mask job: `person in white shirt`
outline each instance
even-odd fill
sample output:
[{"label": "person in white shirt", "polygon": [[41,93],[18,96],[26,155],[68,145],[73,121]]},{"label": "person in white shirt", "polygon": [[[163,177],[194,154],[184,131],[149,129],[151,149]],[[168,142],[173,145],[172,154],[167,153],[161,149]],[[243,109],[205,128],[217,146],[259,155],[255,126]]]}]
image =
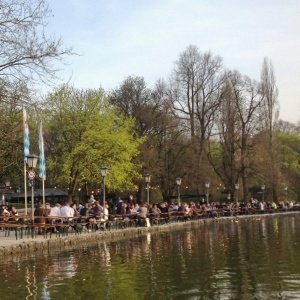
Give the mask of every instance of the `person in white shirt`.
[{"label": "person in white shirt", "polygon": [[71,208],[69,203],[68,202],[66,203],[62,206],[60,210],[61,216],[61,217],[66,218],[68,218],[70,221],[70,218],[74,217],[74,210]]},{"label": "person in white shirt", "polygon": [[105,221],[107,221],[109,216],[108,204],[105,204],[104,213],[104,215],[103,216]]},{"label": "person in white shirt", "polygon": [[58,201],[53,208],[52,206],[50,212],[49,216],[54,217],[61,217],[61,205]]}]

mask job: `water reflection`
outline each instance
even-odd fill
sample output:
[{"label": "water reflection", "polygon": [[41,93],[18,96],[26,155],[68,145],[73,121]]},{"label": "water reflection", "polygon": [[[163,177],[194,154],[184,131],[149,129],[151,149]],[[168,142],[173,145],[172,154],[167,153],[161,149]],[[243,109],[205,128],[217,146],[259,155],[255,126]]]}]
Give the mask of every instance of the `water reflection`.
[{"label": "water reflection", "polygon": [[93,246],[86,246],[73,251],[66,251],[49,255],[32,256],[25,259],[2,260],[0,271],[0,291],[1,299],[170,299],[299,299],[300,281],[300,255],[298,249],[299,242],[300,216],[296,215],[288,216],[261,217],[228,221],[216,220],[176,231],[151,234],[123,241],[107,243],[99,243]]},{"label": "water reflection", "polygon": [[25,276],[26,282],[26,286],[27,292],[26,299],[36,299],[37,293],[36,279],[35,274],[35,269],[33,265],[33,269],[31,272],[28,267],[26,267]]}]

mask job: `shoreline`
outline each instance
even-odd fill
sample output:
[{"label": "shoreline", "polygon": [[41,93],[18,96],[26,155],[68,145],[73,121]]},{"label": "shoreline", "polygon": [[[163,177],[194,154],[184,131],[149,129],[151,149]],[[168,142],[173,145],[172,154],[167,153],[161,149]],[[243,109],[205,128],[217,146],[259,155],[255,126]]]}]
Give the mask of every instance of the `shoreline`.
[{"label": "shoreline", "polygon": [[55,237],[48,237],[38,236],[34,238],[30,238],[16,239],[13,232],[7,237],[4,236],[4,232],[0,230],[0,259],[16,256],[25,256],[37,253],[49,253],[52,251],[62,251],[68,249],[75,249],[87,245],[92,245],[101,242],[107,242],[125,239],[126,238],[133,238],[150,233],[164,232],[182,229],[186,227],[197,226],[201,224],[216,222],[232,222],[233,220],[244,219],[260,219],[263,217],[270,217],[293,214],[294,215],[300,213],[299,211],[295,211],[291,212],[284,212],[268,214],[243,215],[228,217],[209,218],[193,220],[184,222],[170,223],[148,227],[138,227],[103,231],[77,234],[77,233],[70,232],[67,236]]}]

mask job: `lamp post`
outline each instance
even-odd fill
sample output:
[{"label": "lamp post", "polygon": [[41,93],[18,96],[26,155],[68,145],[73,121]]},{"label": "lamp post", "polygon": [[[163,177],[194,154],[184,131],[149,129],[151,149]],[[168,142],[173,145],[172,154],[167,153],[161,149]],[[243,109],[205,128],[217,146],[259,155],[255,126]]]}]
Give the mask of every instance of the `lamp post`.
[{"label": "lamp post", "polygon": [[106,177],[108,172],[108,168],[106,166],[102,166],[100,169],[102,177],[103,177],[103,215],[104,217],[105,205],[105,179]]},{"label": "lamp post", "polygon": [[262,194],[262,200],[264,203],[264,197],[265,189],[265,185],[263,185],[261,186]]},{"label": "lamp post", "polygon": [[236,196],[236,202],[240,201],[239,200],[239,183],[236,183],[235,186],[235,190],[237,191]]},{"label": "lamp post", "polygon": [[208,182],[205,183],[206,191],[206,200],[208,206],[209,203],[209,193],[210,183]]},{"label": "lamp post", "polygon": [[150,195],[149,186],[151,179],[151,175],[148,173],[147,172],[144,176],[145,181],[147,186],[147,203],[149,206],[150,199]]},{"label": "lamp post", "polygon": [[9,189],[10,187],[10,180],[8,179],[6,179],[5,184],[6,189]]},{"label": "lamp post", "polygon": [[21,190],[19,186],[16,191],[18,196],[17,200],[18,206],[19,209],[19,200],[20,192]]},{"label": "lamp post", "polygon": [[78,188],[78,201],[77,205],[79,205],[81,202],[82,204],[81,199],[81,188]]},{"label": "lamp post", "polygon": [[36,175],[34,170],[36,167],[38,160],[38,156],[37,156],[33,154],[27,156],[27,165],[29,169],[28,172],[28,177],[31,188],[31,208],[32,222],[34,225],[34,183],[35,175]]},{"label": "lamp post", "polygon": [[230,202],[231,198],[231,194],[229,192],[227,196],[228,202]]},{"label": "lamp post", "polygon": [[284,187],[285,195],[285,200],[287,203],[288,199],[288,187],[286,186]]},{"label": "lamp post", "polygon": [[181,179],[180,177],[177,177],[176,180],[178,196],[178,205],[180,206],[181,199],[180,198],[180,193]]},{"label": "lamp post", "polygon": [[8,179],[5,180],[6,197],[4,197],[5,200],[5,204],[8,205],[9,205],[9,194],[8,190],[10,189],[10,180]]}]

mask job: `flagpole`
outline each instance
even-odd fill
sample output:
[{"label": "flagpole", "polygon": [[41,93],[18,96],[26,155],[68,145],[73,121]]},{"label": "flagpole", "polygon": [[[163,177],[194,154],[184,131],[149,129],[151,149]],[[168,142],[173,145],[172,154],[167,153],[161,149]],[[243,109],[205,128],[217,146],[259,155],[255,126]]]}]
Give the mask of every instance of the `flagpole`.
[{"label": "flagpole", "polygon": [[40,123],[39,132],[39,172],[39,176],[42,180],[42,189],[43,203],[44,208],[45,206],[45,183],[46,175],[45,160],[44,149],[43,130],[42,122]]},{"label": "flagpole", "polygon": [[45,209],[45,181],[43,178],[42,183],[42,190],[43,202],[43,206]]},{"label": "flagpole", "polygon": [[27,167],[26,160],[24,160],[24,192],[25,208],[25,214],[26,216],[28,211],[27,210]]},{"label": "flagpole", "polygon": [[29,152],[30,141],[29,140],[29,129],[28,125],[27,114],[25,109],[23,106],[23,126],[24,134],[23,138],[24,148],[24,193],[25,211],[26,216],[28,212],[27,209],[27,157],[30,153]]}]

